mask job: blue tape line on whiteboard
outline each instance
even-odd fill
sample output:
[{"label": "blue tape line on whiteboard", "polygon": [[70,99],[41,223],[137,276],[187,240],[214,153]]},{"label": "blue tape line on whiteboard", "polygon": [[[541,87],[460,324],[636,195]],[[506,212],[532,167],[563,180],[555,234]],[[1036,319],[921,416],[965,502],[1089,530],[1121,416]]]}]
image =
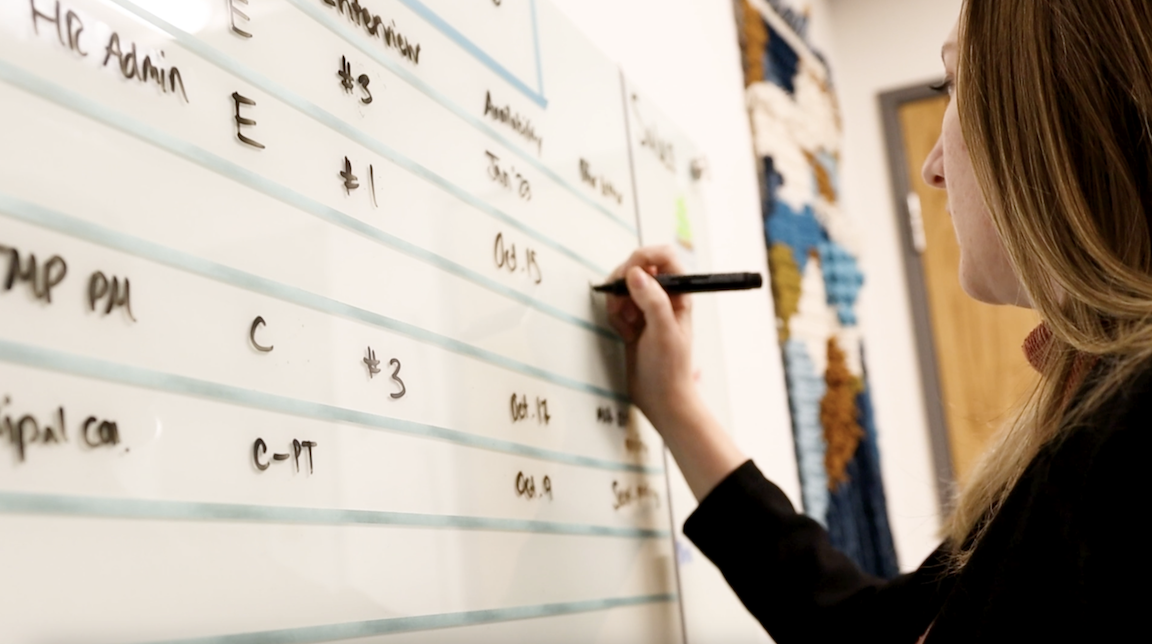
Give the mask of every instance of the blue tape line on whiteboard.
[{"label": "blue tape line on whiteboard", "polygon": [[253,70],[220,53],[196,38],[126,0],[108,0],[166,32],[185,48],[227,72],[244,80],[300,112],[346,137],[374,151],[405,170],[433,184],[471,206],[514,228],[600,274],[608,274],[606,270],[565,246],[460,188],[448,180],[397,152],[382,142]]},{"label": "blue tape line on whiteboard", "polygon": [[0,492],[0,513],[131,519],[195,521],[224,521],[315,525],[364,525],[439,528],[639,539],[670,538],[671,532],[666,530],[616,527],[531,520],[357,510],[192,502],[142,499],[125,499],[8,492]]},{"label": "blue tape line on whiteboard", "polygon": [[563,376],[416,326],[289,285],[278,282],[157,244],[0,193],[0,212],[15,218],[197,275],[297,305],[385,329],[437,347],[567,388],[624,402],[630,401],[626,396],[601,387]]},{"label": "blue tape line on whiteboard", "polygon": [[[354,46],[368,56],[453,113],[458,117],[510,150],[588,206],[632,234],[637,234],[635,226],[591,198],[581,189],[571,184],[519,146],[515,145],[480,118],[462,109],[441,93],[393,60],[385,56],[378,48],[370,46],[360,37],[317,7],[304,0],[286,0],[292,5]],[[112,0],[119,3],[126,0]]]},{"label": "blue tape line on whiteboard", "polygon": [[[169,34],[184,48],[225,71],[242,79],[325,126],[379,154],[403,169],[433,184],[471,206],[520,231],[589,268],[604,275],[607,271],[567,247],[483,201],[432,171],[404,156],[373,137],[255,71],[210,47],[198,39],[127,0],[108,0]],[[457,115],[476,124],[504,145],[522,155],[520,151],[482,122],[445,103]],[[606,213],[611,214],[578,192],[553,173],[556,180],[594,207]],[[370,49],[369,54],[390,65],[396,65],[378,52]],[[329,16],[319,13],[319,19],[330,20]],[[392,72],[408,73],[397,66]],[[333,29],[342,29],[342,25],[332,24]],[[627,225],[629,232],[635,233],[634,227]],[[412,76],[410,83],[421,83]]]},{"label": "blue tape line on whiteboard", "polygon": [[678,601],[678,594],[655,594],[649,595],[591,600],[407,617],[391,618],[317,626],[156,642],[152,644],[309,644],[398,633],[463,627],[604,611],[612,609]]},{"label": "blue tape line on whiteboard", "polygon": [[[465,203],[512,227],[601,275],[606,275],[609,271],[569,248],[469,193],[445,178],[406,157],[373,137],[254,71],[221,54],[185,32],[125,0],[109,0],[140,18],[171,34],[182,46],[229,73],[241,78],[309,117],[380,155],[401,168],[431,183]],[[152,137],[133,132],[133,134],[159,146]],[[210,170],[219,171],[216,167],[208,166]],[[206,155],[215,156],[205,151]]]},{"label": "blue tape line on whiteboard", "polygon": [[490,291],[536,309],[563,322],[577,326],[614,341],[619,337],[613,332],[484,276],[473,270],[370,225],[343,212],[325,205],[207,151],[132,120],[83,97],[0,61],[0,78],[25,90],[136,137],[313,216],[388,246],[408,256],[462,278]]},{"label": "blue tape line on whiteboard", "polygon": [[[399,0],[400,3],[406,6],[454,42],[468,53],[542,108],[547,108],[548,102],[541,91],[534,90],[442,18],[418,0]],[[539,68],[539,52],[538,47],[535,51],[537,68]],[[533,39],[536,40],[536,25],[533,21]]]},{"label": "blue tape line on whiteboard", "polygon": [[206,398],[221,402],[305,418],[353,424],[365,427],[442,440],[465,446],[571,465],[614,471],[622,471],[653,475],[663,474],[662,468],[623,463],[541,448],[478,435],[462,431],[345,408],[257,391],[199,379],[141,368],[0,339],[0,361],[164,392]]}]

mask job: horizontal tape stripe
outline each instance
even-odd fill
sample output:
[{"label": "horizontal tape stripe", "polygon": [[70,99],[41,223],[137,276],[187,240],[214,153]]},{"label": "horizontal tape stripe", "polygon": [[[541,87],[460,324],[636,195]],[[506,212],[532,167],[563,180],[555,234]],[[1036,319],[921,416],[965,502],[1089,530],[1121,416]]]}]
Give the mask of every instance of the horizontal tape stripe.
[{"label": "horizontal tape stripe", "polygon": [[605,388],[570,378],[437,333],[330,298],[172,249],[0,193],[0,212],[23,221],[210,279],[314,310],[388,330],[421,342],[567,388],[628,403],[628,397]]},{"label": "horizontal tape stripe", "polygon": [[78,94],[33,75],[4,61],[0,61],[0,79],[33,94],[128,134],[308,214],[383,244],[415,259],[467,280],[483,288],[538,310],[557,319],[607,338],[615,338],[613,332],[504,285],[473,270],[408,242],[336,209],[323,204],[205,150],[141,123]]},{"label": "horizontal tape stripe", "polygon": [[339,134],[371,150],[412,174],[436,186],[465,203],[514,228],[599,274],[607,274],[606,270],[563,244],[525,224],[459,187],[447,179],[401,154],[382,142],[270,79],[212,48],[193,36],[126,0],[109,0],[168,34],[187,50],[228,73],[240,78]]},{"label": "horizontal tape stripe", "polygon": [[462,431],[319,403],[301,400],[188,377],[131,366],[0,339],[0,360],[16,364],[170,393],[206,398],[221,402],[317,420],[348,423],[360,426],[446,441],[465,446],[571,465],[607,470],[656,475],[662,474],[664,469],[606,460],[563,452],[477,435]]},{"label": "horizontal tape stripe", "polygon": [[676,594],[653,595],[599,599],[595,600],[549,604],[375,620],[290,629],[167,641],[153,644],[306,644],[397,633],[450,628],[604,611],[618,608],[679,601]]},{"label": "horizontal tape stripe", "polygon": [[[635,226],[595,201],[582,190],[565,180],[530,153],[513,144],[482,119],[463,109],[396,61],[389,58],[378,48],[370,46],[363,38],[349,29],[324,10],[304,0],[286,0],[291,4],[362,52],[453,113],[459,118],[507,148],[585,204],[633,235],[638,234]],[[125,0],[112,0],[119,3]]]},{"label": "horizontal tape stripe", "polygon": [[615,537],[640,539],[669,538],[672,533],[667,530],[628,528],[531,520],[356,510],[211,503],[139,499],[126,499],[6,492],[0,492],[0,513],[106,518],[191,521],[217,521],[317,525],[367,525],[416,527],[534,533],[577,536]]}]

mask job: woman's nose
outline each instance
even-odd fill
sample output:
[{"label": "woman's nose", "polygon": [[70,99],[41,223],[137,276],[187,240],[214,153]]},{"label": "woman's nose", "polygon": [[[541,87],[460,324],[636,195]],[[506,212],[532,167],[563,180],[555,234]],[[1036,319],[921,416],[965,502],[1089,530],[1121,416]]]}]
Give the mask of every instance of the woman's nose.
[{"label": "woman's nose", "polygon": [[939,189],[946,189],[946,184],[944,174],[943,154],[942,137],[940,137],[927,158],[922,168],[922,177],[929,186]]}]

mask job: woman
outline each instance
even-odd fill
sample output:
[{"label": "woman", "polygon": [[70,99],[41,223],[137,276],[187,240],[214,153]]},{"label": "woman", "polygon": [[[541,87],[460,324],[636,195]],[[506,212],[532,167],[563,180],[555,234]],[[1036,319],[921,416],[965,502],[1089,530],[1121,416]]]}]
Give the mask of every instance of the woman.
[{"label": "woman", "polygon": [[958,25],[942,49],[948,89],[953,95],[939,140],[923,169],[928,183],[946,191],[961,252],[960,280],[967,294],[983,302],[1036,308],[1044,321],[1025,346],[1043,381],[959,494],[941,546],[918,570],[889,582],[869,577],[831,547],[820,525],[796,513],[782,492],[761,475],[702,404],[692,383],[690,359],[690,304],[687,297],[669,297],[649,275],[681,270],[668,249],[640,249],[615,274],[627,278],[632,297],[609,300],[610,321],[626,341],[630,395],[662,435],[701,504],[685,525],[685,533],[718,566],[741,599],[777,642],[944,642],[1113,641],[1139,635],[1138,611],[1151,595],[1142,584],[1152,572],[1137,525],[1148,504],[1141,475],[1152,437],[1152,91],[1152,3],[1147,0],[967,0]]}]

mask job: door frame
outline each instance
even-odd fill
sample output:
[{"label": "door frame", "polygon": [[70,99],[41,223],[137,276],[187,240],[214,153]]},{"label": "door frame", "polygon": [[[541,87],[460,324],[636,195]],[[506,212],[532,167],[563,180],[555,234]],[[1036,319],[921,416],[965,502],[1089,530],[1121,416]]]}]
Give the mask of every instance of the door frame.
[{"label": "door frame", "polygon": [[939,93],[931,88],[932,81],[926,82],[880,94],[879,98],[893,197],[893,205],[901,238],[903,266],[909,294],[920,374],[936,480],[936,488],[942,516],[950,513],[954,501],[955,479],[948,426],[945,413],[922,258],[916,247],[914,226],[919,225],[913,219],[908,197],[914,191],[908,176],[908,165],[904,139],[899,118],[899,109],[906,104],[937,97]]}]

